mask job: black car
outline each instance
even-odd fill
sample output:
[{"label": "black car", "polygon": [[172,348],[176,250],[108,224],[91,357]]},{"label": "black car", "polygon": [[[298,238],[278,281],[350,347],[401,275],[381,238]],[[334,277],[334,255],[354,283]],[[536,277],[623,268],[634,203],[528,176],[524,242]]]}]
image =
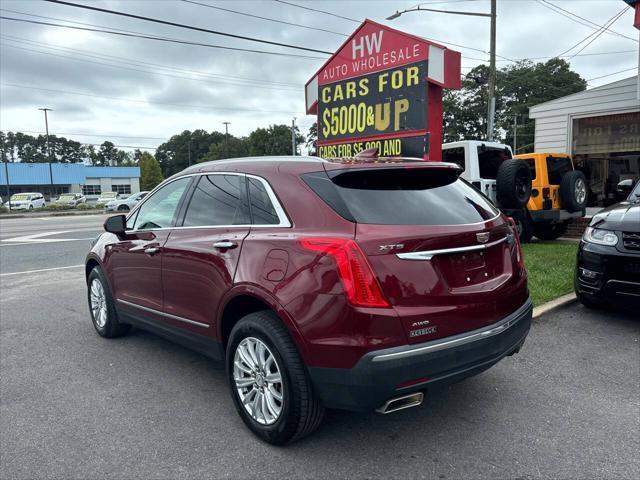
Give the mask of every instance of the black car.
[{"label": "black car", "polygon": [[581,240],[578,251],[574,284],[578,299],[586,306],[608,305],[638,311],[640,307],[640,181],[632,189],[629,182],[621,182],[618,187],[620,191],[625,188],[629,194],[626,200],[611,206],[594,215]]}]

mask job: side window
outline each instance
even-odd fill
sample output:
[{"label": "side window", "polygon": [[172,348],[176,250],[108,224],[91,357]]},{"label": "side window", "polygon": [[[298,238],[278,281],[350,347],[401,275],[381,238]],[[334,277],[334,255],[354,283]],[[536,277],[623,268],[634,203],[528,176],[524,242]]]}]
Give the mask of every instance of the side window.
[{"label": "side window", "polygon": [[185,190],[191,181],[191,177],[183,177],[166,185],[156,192],[146,201],[138,211],[134,226],[135,230],[146,229],[168,228],[172,226],[172,221],[180,200]]},{"label": "side window", "polygon": [[251,210],[253,218],[253,224],[260,225],[276,225],[280,223],[277,213],[265,188],[261,181],[253,178],[249,178],[249,191]]},{"label": "side window", "polygon": [[249,218],[247,209],[243,202],[245,186],[245,177],[240,175],[203,175],[199,180],[189,203],[182,226],[212,226],[235,225],[249,225]]},{"label": "side window", "polygon": [[572,171],[572,166],[571,162],[568,158],[564,157],[556,157],[549,156],[547,159],[547,164],[548,176],[549,184],[554,185],[561,185],[562,177],[567,173]]},{"label": "side window", "polygon": [[443,149],[442,154],[442,162],[454,163],[460,166],[464,171],[466,167],[465,162],[465,147],[457,147],[455,148],[451,148]]},{"label": "side window", "polygon": [[529,167],[532,181],[533,180],[535,180],[536,176],[536,172],[535,159],[533,158],[523,158],[525,159],[521,159],[526,162]]}]

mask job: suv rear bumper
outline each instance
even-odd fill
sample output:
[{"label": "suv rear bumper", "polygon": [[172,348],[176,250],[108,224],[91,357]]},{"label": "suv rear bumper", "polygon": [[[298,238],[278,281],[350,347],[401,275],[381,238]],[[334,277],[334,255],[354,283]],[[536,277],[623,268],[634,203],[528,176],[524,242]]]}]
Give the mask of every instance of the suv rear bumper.
[{"label": "suv rear bumper", "polygon": [[358,411],[368,411],[376,409],[389,399],[414,392],[445,386],[484,371],[506,356],[517,352],[522,345],[529,331],[532,317],[532,303],[530,298],[523,306],[507,317],[487,327],[428,342],[373,351],[364,355],[352,369],[310,367],[309,372],[314,388],[326,407]]}]

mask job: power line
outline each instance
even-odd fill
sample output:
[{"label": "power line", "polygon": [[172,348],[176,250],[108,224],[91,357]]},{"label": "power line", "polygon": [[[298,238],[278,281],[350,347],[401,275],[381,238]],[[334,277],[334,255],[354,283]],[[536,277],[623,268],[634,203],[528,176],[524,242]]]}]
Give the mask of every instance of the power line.
[{"label": "power line", "polygon": [[136,65],[147,65],[167,70],[209,77],[216,79],[224,79],[229,78],[235,80],[276,85],[281,86],[288,86],[301,88],[299,84],[287,82],[278,82],[263,80],[259,80],[255,78],[237,76],[208,72],[197,71],[148,62],[137,59],[104,54],[97,52],[86,50],[76,49],[49,44],[11,35],[0,34],[0,37],[16,43],[24,43],[62,52],[70,52],[89,57],[111,60]]},{"label": "power line", "polygon": [[637,67],[632,67],[627,69],[619,71],[604,75],[596,77],[591,78],[587,80],[588,82],[599,79],[627,72],[637,70]]},{"label": "power line", "polygon": [[297,27],[329,33],[347,37],[347,34],[326,29],[280,20],[261,16],[245,12],[242,12],[230,9],[212,5],[206,4],[199,2],[191,0],[182,0],[183,2],[218,10],[232,13],[249,17],[263,20]]},{"label": "power line", "polygon": [[[13,48],[25,51],[63,58],[78,62],[102,65],[113,68],[144,73],[188,80],[207,83],[211,83],[214,81],[200,78],[195,78],[178,75],[174,75],[169,73],[146,70],[140,69],[104,62],[71,57],[71,56],[48,52],[15,45],[9,45],[5,43],[1,46],[8,48]],[[265,86],[262,85],[234,82],[222,80],[217,80],[217,82],[225,82],[226,84],[238,86],[244,86],[263,89],[286,91],[292,92],[298,90],[289,87]]]},{"label": "power line", "polygon": [[60,0],[43,0],[47,2],[83,9],[141,20],[191,30],[243,40],[305,51],[317,53],[332,54],[332,52],[325,51],[317,49],[267,40],[235,34],[213,30],[205,28],[158,19],[140,15],[85,5],[77,4]]},{"label": "power line", "polygon": [[205,43],[177,39],[150,35],[129,33],[122,31],[117,31],[67,25],[10,17],[0,16],[0,19],[19,22],[58,27],[78,30],[95,32],[121,36],[147,39],[166,42],[204,47],[263,54],[301,58],[310,59],[316,59],[325,60],[325,58],[321,57],[260,50],[223,46]]},{"label": "power line", "polygon": [[[598,30],[604,27],[603,26],[561,7],[546,0],[535,0],[540,4],[553,11],[577,23],[590,28]],[[638,43],[638,40],[610,29],[606,27],[606,33],[628,39]]]},{"label": "power line", "polygon": [[298,8],[316,12],[328,15],[357,23],[362,23],[362,21],[352,18],[344,16],[330,12],[309,7],[281,0],[273,0],[279,3],[291,6]]},{"label": "power line", "polygon": [[32,17],[45,19],[65,22],[80,25],[98,28],[107,28],[115,31],[119,31],[129,33],[144,35],[146,33],[112,27],[108,27],[103,25],[99,25],[91,23],[81,22],[74,20],[69,20],[62,18],[35,14],[12,10],[10,9],[0,8],[0,11],[18,14],[27,16]]},{"label": "power line", "polygon": [[[78,133],[62,132],[58,132],[55,136],[67,135],[72,136],[79,136],[105,138],[124,138],[128,139],[149,140],[168,140],[170,137],[150,137],[140,136],[118,135],[96,134]],[[45,133],[40,131],[33,131],[21,129],[4,129],[3,131],[9,132],[13,131],[22,133],[37,134],[41,135]]]},{"label": "power line", "polygon": [[[122,145],[113,145],[114,147],[121,148],[127,148],[138,149],[145,150],[143,149],[152,150],[157,150],[157,147],[143,146]],[[101,144],[78,142],[84,145],[98,146],[99,147],[103,145]]]},{"label": "power line", "polygon": [[[601,52],[593,53],[584,53],[573,56],[580,56],[578,57],[589,56],[612,55],[617,54],[636,53],[636,50],[622,50],[618,51]],[[551,56],[531,57],[518,59],[514,59],[519,61],[552,59],[553,58],[567,58],[571,55],[564,55],[560,56]],[[512,61],[510,60],[498,60],[501,61]],[[470,57],[464,57],[470,59]]]},{"label": "power line", "polygon": [[133,99],[93,94],[84,92],[76,92],[63,90],[51,89],[5,82],[1,82],[0,85],[16,88],[20,88],[27,89],[82,96],[136,103],[182,107],[209,110],[215,110],[262,113],[300,114],[305,114],[305,112],[295,111],[267,110],[236,107],[224,107],[205,105],[200,105],[180,104]]},{"label": "power line", "polygon": [[[590,45],[602,35],[605,31],[607,27],[614,24],[626,11],[626,7],[624,7],[618,14],[613,17],[603,26],[601,30],[594,32],[595,34],[591,40],[590,40],[581,48],[574,54],[573,54],[567,59],[570,60],[580,53]],[[586,37],[583,41],[584,41],[590,37]]]}]

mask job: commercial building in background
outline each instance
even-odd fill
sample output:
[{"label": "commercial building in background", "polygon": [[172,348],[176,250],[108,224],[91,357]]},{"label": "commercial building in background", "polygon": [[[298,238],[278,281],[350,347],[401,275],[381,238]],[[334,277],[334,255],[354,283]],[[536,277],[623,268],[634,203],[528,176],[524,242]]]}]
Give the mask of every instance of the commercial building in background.
[{"label": "commercial building in background", "polygon": [[627,178],[640,179],[640,101],[637,95],[638,75],[629,78],[543,103],[530,108],[530,118],[535,119],[535,151],[568,153],[572,155],[577,168],[584,172],[589,182],[590,206],[605,206],[618,201],[615,189],[618,182]]},{"label": "commercial building in background", "polygon": [[0,193],[4,198],[8,195],[23,192],[36,192],[43,193],[46,198],[64,193],[84,193],[89,199],[98,197],[101,193],[112,191],[123,194],[132,194],[140,191],[139,183],[140,167],[106,167],[88,166],[83,164],[51,163],[5,163],[0,166]]}]

